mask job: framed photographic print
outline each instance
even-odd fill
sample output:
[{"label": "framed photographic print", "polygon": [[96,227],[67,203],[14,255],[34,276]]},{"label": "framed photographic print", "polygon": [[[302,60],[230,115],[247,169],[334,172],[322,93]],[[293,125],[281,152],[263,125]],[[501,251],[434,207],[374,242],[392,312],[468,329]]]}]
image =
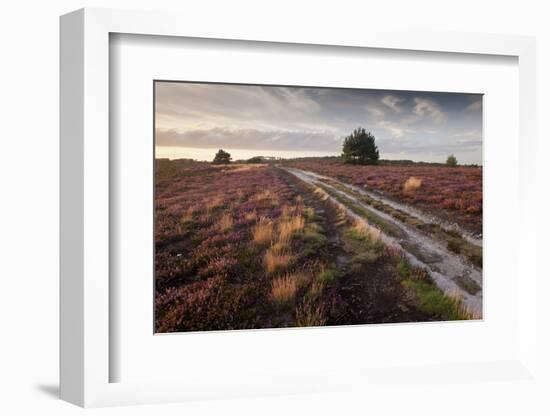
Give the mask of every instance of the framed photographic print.
[{"label": "framed photographic print", "polygon": [[[457,320],[482,319],[482,96],[478,94],[180,82],[154,81],[155,119],[155,333],[174,332]],[[362,122],[371,127],[355,127]]]},{"label": "framed photographic print", "polygon": [[169,14],[86,9],[61,17],[61,397],[82,407],[277,394],[372,389],[398,379],[405,384],[464,380],[471,382],[530,379],[535,365],[535,286],[528,209],[534,155],[529,145],[534,139],[534,39],[474,34],[370,31],[328,35],[319,28],[308,33],[269,26],[236,35],[228,24],[211,26]]}]

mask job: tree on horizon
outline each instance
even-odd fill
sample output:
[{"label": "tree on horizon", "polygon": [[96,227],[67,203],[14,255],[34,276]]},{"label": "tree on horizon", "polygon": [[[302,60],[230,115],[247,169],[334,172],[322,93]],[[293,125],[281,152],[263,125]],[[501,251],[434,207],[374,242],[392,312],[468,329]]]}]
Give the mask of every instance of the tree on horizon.
[{"label": "tree on horizon", "polygon": [[449,155],[446,161],[446,165],[449,166],[453,167],[457,166],[458,162],[456,158],[452,153],[451,155]]},{"label": "tree on horizon", "polygon": [[375,142],[375,136],[361,127],[357,127],[352,133],[344,139],[342,158],[344,163],[359,164],[377,164],[379,159],[379,152]]},{"label": "tree on horizon", "polygon": [[223,149],[219,149],[214,158],[212,163],[215,164],[229,164],[231,161],[231,156],[227,151],[226,153]]}]

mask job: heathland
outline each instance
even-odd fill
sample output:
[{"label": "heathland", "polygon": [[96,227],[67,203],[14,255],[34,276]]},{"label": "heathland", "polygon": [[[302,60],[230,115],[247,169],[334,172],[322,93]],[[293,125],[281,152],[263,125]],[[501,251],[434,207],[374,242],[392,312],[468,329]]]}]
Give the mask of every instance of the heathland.
[{"label": "heathland", "polygon": [[157,332],[216,330],[475,319],[481,317],[482,293],[482,167],[407,164],[349,165],[336,158],[273,161],[269,163],[233,163],[215,164],[185,160],[156,160],[155,219],[156,270],[155,283],[155,323]]}]

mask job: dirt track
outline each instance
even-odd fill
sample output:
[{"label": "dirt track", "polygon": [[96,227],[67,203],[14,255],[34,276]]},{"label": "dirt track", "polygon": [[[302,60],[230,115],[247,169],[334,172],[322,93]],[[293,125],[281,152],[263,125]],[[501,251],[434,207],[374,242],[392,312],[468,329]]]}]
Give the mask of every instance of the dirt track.
[{"label": "dirt track", "polygon": [[[398,220],[390,215],[362,202],[350,192],[335,187],[325,181],[327,178],[312,172],[287,167],[283,169],[305,182],[325,190],[332,202],[345,208],[351,218],[360,221],[368,221],[364,217],[355,212],[349,205],[359,206],[376,216],[394,231],[391,236],[383,232],[382,237],[385,244],[398,246],[404,253],[411,264],[426,269],[439,288],[447,294],[460,294],[464,302],[472,312],[479,316],[482,316],[482,273],[480,269],[470,264],[462,257],[448,250],[446,246],[441,242],[421,233],[413,227]],[[377,200],[398,209],[405,211],[410,215],[416,217],[425,222],[430,222],[434,220],[414,209],[376,195]],[[472,244],[481,245],[481,240],[471,236],[463,235]],[[353,192],[367,192],[351,185],[338,182]],[[367,194],[373,198],[376,196],[371,192]]]}]

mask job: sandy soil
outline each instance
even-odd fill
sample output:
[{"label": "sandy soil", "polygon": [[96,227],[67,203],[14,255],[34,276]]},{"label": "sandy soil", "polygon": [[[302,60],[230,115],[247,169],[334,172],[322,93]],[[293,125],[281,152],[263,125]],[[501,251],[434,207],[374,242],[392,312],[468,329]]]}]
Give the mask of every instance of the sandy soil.
[{"label": "sandy soil", "polygon": [[[399,228],[400,236],[396,238],[382,232],[382,237],[385,244],[399,247],[412,265],[421,267],[427,270],[438,287],[447,294],[460,294],[464,302],[472,311],[481,317],[482,311],[482,274],[481,270],[468,263],[460,256],[451,252],[440,242],[420,233],[412,227],[399,221],[395,218],[364,203],[353,196],[323,181],[327,178],[311,172],[292,168],[282,168],[304,182],[323,188],[373,213],[388,223]],[[431,222],[436,220],[411,208],[348,184],[341,184],[357,192],[364,192],[369,196],[418,218],[425,222]],[[358,221],[365,221],[365,219],[351,210],[346,204],[327,194],[333,203],[344,207],[350,217]],[[481,245],[481,240],[463,232],[464,237],[474,244]]]}]

